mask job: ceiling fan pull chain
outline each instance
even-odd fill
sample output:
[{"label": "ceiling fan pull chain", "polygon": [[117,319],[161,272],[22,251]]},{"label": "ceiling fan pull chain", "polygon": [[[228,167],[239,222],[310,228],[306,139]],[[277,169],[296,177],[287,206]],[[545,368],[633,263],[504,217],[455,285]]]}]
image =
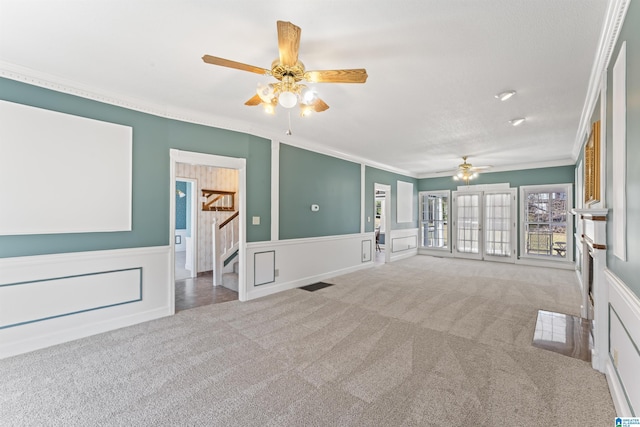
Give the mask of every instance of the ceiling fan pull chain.
[{"label": "ceiling fan pull chain", "polygon": [[287,135],[292,135],[291,126],[291,113],[292,112],[288,111],[288,120],[289,124],[288,129],[285,133]]}]

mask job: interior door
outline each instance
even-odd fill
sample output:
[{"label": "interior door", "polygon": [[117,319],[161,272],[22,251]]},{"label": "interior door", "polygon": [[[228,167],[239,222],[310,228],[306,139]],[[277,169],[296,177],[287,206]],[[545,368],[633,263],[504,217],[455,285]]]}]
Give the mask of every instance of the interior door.
[{"label": "interior door", "polygon": [[516,210],[515,189],[505,189],[496,191],[453,191],[453,213],[454,222],[453,226],[454,240],[453,253],[455,257],[506,262],[515,262],[515,217]]}]

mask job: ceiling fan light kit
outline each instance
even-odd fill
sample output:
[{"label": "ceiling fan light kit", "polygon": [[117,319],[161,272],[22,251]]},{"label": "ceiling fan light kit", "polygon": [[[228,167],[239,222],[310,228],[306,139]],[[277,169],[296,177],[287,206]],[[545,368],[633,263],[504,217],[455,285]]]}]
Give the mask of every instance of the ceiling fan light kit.
[{"label": "ceiling fan light kit", "polygon": [[299,82],[304,81],[315,83],[365,83],[368,76],[365,69],[322,70],[306,71],[303,63],[298,58],[301,29],[290,22],[277,21],[278,43],[279,57],[272,62],[270,70],[205,54],[202,59],[206,63],[274,77],[278,82],[265,85],[259,83],[255,95],[244,104],[250,106],[262,105],[266,113],[274,114],[277,106],[290,109],[300,105],[300,116],[306,116],[314,112],[321,112],[326,110],[330,107],[316,95],[316,91]]},{"label": "ceiling fan light kit", "polygon": [[455,181],[464,181],[468,185],[470,180],[476,179],[479,175],[478,171],[490,168],[492,166],[474,166],[467,162],[467,156],[463,156],[463,163],[459,164],[457,169],[452,172],[454,172],[453,179]]}]

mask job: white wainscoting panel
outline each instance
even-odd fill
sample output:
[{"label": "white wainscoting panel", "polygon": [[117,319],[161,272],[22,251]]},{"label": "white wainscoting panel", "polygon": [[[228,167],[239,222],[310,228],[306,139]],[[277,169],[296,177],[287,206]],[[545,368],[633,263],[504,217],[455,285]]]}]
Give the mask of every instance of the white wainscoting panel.
[{"label": "white wainscoting panel", "polygon": [[271,251],[258,252],[254,253],[254,286],[264,285],[275,281],[275,251],[271,250]]},{"label": "white wainscoting panel", "polygon": [[618,277],[609,270],[605,270],[605,279],[609,288],[609,359],[607,365],[606,372],[617,414],[621,416],[629,416],[633,413],[637,415],[640,411],[640,354],[639,350],[640,344],[640,300]]},{"label": "white wainscoting panel", "polygon": [[142,267],[131,269],[99,272],[74,276],[0,285],[0,329],[18,326],[22,324],[46,320],[51,318],[79,313],[84,311],[95,310],[120,304],[132,303],[142,300]]},{"label": "white wainscoting panel", "polygon": [[362,262],[368,262],[372,261],[372,241],[368,239],[362,241]]},{"label": "white wainscoting panel", "polygon": [[415,228],[416,229],[410,229],[392,230],[389,235],[386,236],[386,246],[391,249],[391,261],[395,261],[418,254],[418,241],[419,229]]},{"label": "white wainscoting panel", "polygon": [[173,288],[168,279],[170,275],[170,246],[73,253],[0,259],[0,358],[6,357],[123,327],[173,314]]},{"label": "white wainscoting panel", "polygon": [[174,237],[175,251],[178,252],[186,251],[187,249],[187,230],[185,229],[177,229],[176,228]]},{"label": "white wainscoting panel", "polygon": [[[247,285],[247,300],[253,299],[286,290],[310,284],[336,276],[372,266],[373,262],[363,262],[363,241],[369,241],[374,245],[374,238],[373,233],[347,235],[253,243],[247,243],[246,269]],[[272,250],[275,261],[275,268],[278,272],[272,283],[264,284],[257,282],[256,268],[263,268],[255,263],[254,254],[264,253]]]}]

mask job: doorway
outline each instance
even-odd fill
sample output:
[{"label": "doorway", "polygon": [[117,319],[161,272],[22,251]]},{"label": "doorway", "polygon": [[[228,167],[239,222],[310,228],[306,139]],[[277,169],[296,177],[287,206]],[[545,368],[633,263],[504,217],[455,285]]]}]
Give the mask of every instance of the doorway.
[{"label": "doorway", "polygon": [[453,253],[455,257],[506,262],[515,262],[516,254],[516,190],[508,188],[503,190],[475,191],[474,189],[453,192]]},{"label": "doorway", "polygon": [[[240,158],[234,158],[170,149],[170,171],[171,193],[177,197],[170,197],[170,236],[176,236],[176,200],[180,198],[176,190],[178,182],[184,181],[184,177],[177,176],[176,172],[178,164],[182,164],[235,170],[237,174],[237,195],[238,229],[237,260],[238,264],[237,273],[238,292],[228,291],[234,294],[234,298],[245,302],[247,298],[246,282],[244,269],[246,252],[246,159]],[[195,297],[197,305],[218,302],[220,296],[226,289],[220,286],[213,287],[213,274],[198,276],[198,261],[204,253],[206,242],[202,239],[193,238],[189,241],[193,247],[192,277],[184,280],[193,280],[193,287],[203,287],[209,292],[206,298]],[[169,281],[171,285],[170,294],[170,305],[176,312],[176,282],[175,277],[176,239],[171,239],[171,268]],[[191,212],[196,218],[200,211],[199,194],[202,189],[198,187],[198,181],[194,180],[192,190],[195,207]],[[225,301],[231,299],[227,294],[220,298]],[[193,218],[194,223],[197,224],[198,220]],[[192,237],[195,233],[192,226]]]},{"label": "doorway", "polygon": [[375,251],[374,264],[383,264],[390,261],[391,243],[391,187],[388,185],[374,183],[374,223]]},{"label": "doorway", "polygon": [[175,217],[174,252],[175,280],[194,278],[197,276],[196,252],[197,248],[198,225],[197,216],[197,180],[188,178],[180,178],[176,177],[175,204]]}]

